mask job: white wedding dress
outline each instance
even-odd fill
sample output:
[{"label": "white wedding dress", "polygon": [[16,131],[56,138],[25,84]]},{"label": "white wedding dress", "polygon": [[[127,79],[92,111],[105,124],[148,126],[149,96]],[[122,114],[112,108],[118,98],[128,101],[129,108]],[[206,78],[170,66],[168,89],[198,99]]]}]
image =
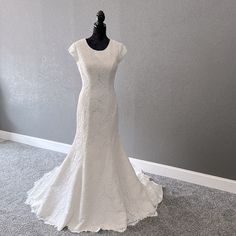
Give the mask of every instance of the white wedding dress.
[{"label": "white wedding dress", "polygon": [[63,162],[41,177],[27,193],[25,204],[31,205],[31,212],[35,213],[38,219],[42,220],[47,224],[53,225],[60,232],[66,225],[70,231],[75,232],[90,231],[97,232],[101,229],[106,230],[112,230],[122,232],[126,230],[128,225],[135,225],[140,220],[150,216],[158,216],[157,207],[163,198],[163,186],[152,181],[144,172],[132,167],[131,163],[122,146],[118,130],[118,109],[114,85],[114,80],[118,66],[127,51],[126,46],[121,42],[111,39],[107,47],[103,50],[92,49],[88,44],[85,37],[71,44],[68,50],[76,61],[82,80],[82,88],[79,95],[77,110],[77,124],[75,137],[70,150]]}]

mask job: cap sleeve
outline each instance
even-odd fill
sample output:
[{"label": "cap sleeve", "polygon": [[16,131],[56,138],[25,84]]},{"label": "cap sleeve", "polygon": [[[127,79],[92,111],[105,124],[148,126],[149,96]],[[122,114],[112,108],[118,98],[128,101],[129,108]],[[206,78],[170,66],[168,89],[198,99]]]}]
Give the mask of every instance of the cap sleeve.
[{"label": "cap sleeve", "polygon": [[127,53],[127,49],[125,45],[121,43],[119,52],[118,63],[122,61],[122,60],[126,54]]},{"label": "cap sleeve", "polygon": [[75,42],[73,43],[69,46],[68,51],[75,60],[77,63],[79,59],[77,50],[75,44]]}]

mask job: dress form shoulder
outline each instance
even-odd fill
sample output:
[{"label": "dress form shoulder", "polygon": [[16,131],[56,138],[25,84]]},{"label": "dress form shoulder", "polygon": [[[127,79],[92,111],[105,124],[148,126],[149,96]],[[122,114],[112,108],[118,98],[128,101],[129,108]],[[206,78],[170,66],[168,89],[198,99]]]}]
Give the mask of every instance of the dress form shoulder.
[{"label": "dress form shoulder", "polygon": [[70,54],[75,60],[77,63],[79,60],[79,58],[77,50],[77,45],[80,40],[78,40],[74,42],[69,46],[68,51]]},{"label": "dress form shoulder", "polygon": [[119,42],[119,50],[118,63],[120,63],[123,59],[127,52],[127,48],[126,47],[123,43]]}]

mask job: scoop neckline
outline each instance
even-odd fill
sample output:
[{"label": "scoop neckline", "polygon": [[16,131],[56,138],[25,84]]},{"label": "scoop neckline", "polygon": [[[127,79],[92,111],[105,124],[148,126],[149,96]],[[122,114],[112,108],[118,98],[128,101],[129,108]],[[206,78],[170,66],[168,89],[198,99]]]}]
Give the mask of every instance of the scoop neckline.
[{"label": "scoop neckline", "polygon": [[92,48],[92,46],[91,48],[87,42],[86,38],[84,38],[84,41],[87,47],[91,50],[95,52],[104,52],[105,51],[109,48],[112,41],[112,39],[110,39],[108,44],[106,48],[102,50],[97,50]]}]

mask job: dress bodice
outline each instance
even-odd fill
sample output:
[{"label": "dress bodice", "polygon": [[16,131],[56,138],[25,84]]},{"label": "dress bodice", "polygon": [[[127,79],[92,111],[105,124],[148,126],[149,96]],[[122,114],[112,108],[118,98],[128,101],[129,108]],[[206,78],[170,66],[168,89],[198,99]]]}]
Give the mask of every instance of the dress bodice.
[{"label": "dress bodice", "polygon": [[108,46],[103,50],[96,50],[90,47],[87,42],[85,38],[78,40],[71,44],[68,50],[75,60],[77,64],[81,76],[82,82],[84,88],[100,88],[99,84],[104,87],[114,87],[114,80],[118,65],[120,63],[127,51],[126,46],[122,43],[112,39],[110,39]]}]

